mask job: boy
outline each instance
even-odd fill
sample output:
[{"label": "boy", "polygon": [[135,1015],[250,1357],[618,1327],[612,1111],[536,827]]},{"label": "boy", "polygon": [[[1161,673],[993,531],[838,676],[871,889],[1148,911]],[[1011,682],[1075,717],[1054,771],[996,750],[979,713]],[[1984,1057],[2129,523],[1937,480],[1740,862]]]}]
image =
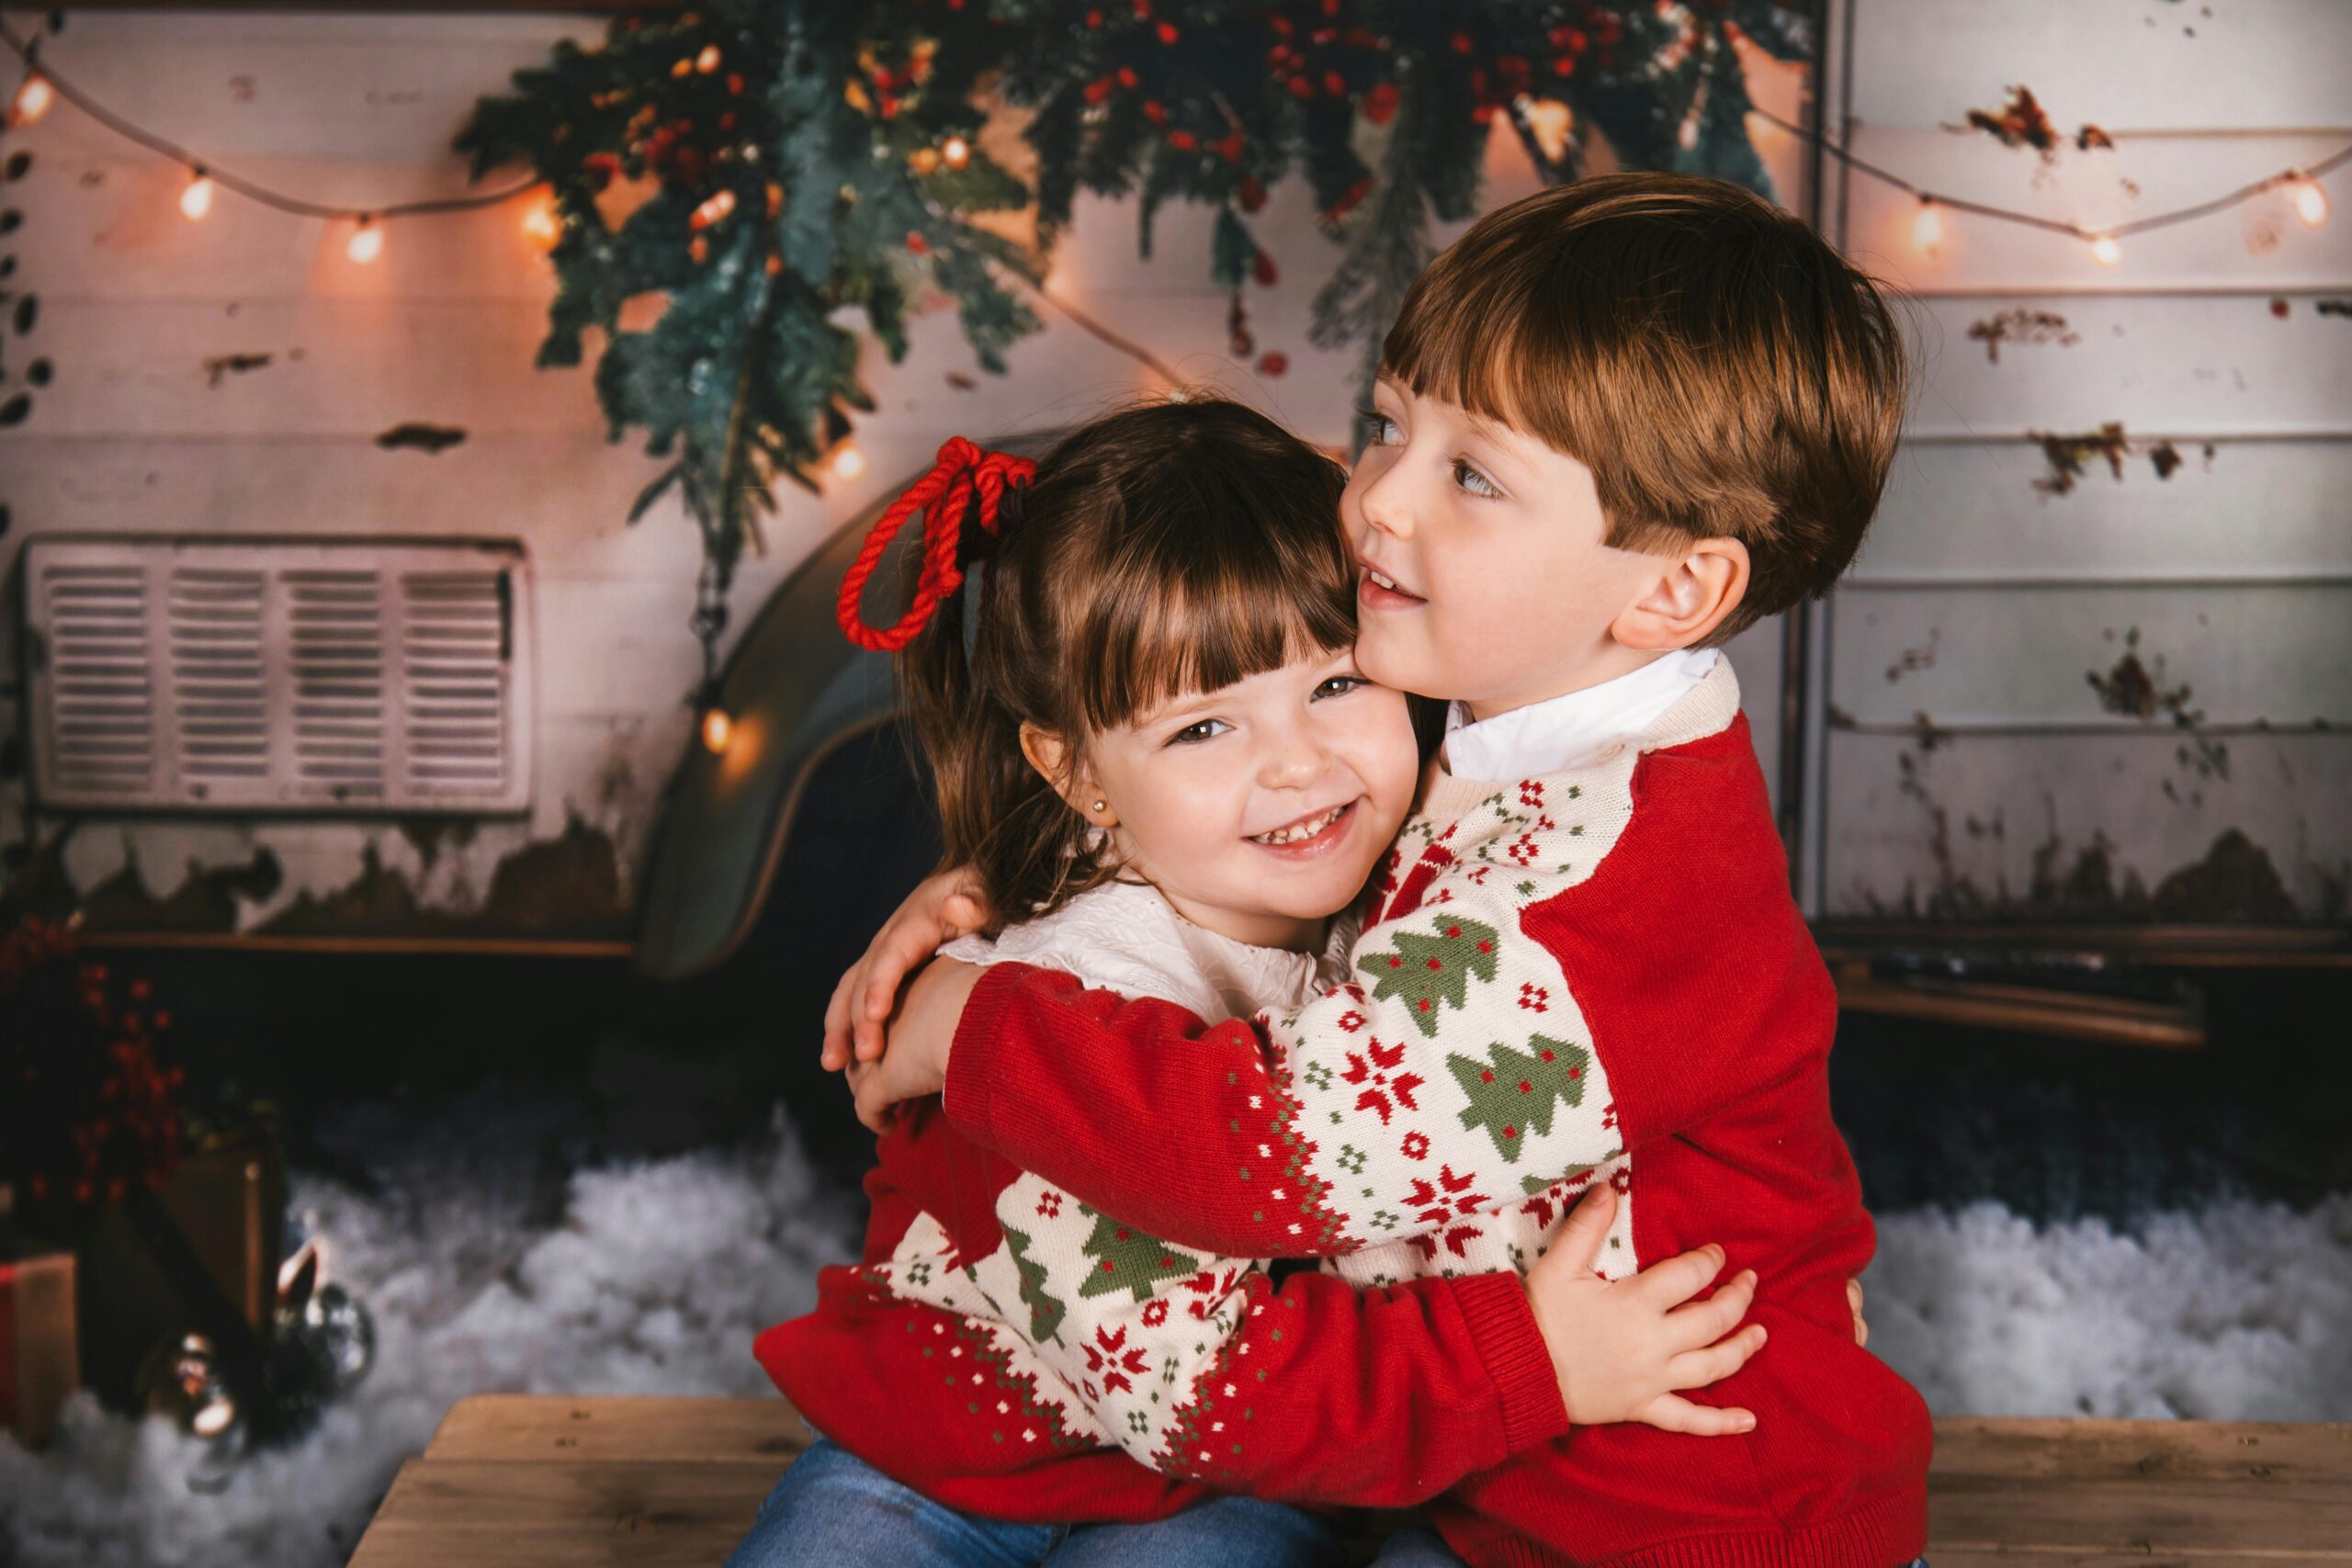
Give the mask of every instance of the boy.
[{"label": "boy", "polygon": [[1253,1256],[1329,1255],[1358,1284],[1526,1265],[1552,1236],[1564,1201],[1605,1179],[1621,1198],[1600,1271],[1613,1279],[1705,1238],[1761,1276],[1755,1314],[1774,1346],[1711,1394],[1756,1412],[1752,1434],[1701,1444],[1638,1427],[1582,1427],[1469,1478],[1432,1509],[1448,1546],[1471,1564],[1903,1564],[1923,1550],[1928,1418],[1916,1393],[1852,1342],[1846,1282],[1869,1262],[1873,1233],[1826,1100],[1835,993],[1795,907],[1722,640],[1827,588],[1856,553],[1891,460],[1905,392],[1898,332],[1873,288],[1800,222],[1737,187],[1685,176],[1629,174],[1554,189],[1487,217],[1422,276],[1387,340],[1373,432],[1341,505],[1362,572],[1358,661],[1375,680],[1454,698],[1446,742],[1350,957],[1357,981],[1261,1027],[1187,1028],[1046,971],[933,964],[910,993],[887,1058],[858,1069],[861,1112],[944,1086],[947,1116],[977,1140],[1170,1239]]}]

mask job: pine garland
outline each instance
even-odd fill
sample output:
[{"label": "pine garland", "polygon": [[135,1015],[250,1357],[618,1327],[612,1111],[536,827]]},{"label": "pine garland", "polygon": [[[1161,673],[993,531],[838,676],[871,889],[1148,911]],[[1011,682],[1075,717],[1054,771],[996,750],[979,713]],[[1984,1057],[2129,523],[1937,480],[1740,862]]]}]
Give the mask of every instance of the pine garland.
[{"label": "pine garland", "polygon": [[[477,173],[526,164],[552,186],[560,231],[551,254],[558,284],[540,366],[581,364],[592,328],[605,338],[595,385],[614,440],[635,429],[667,465],[635,502],[632,522],[674,486],[699,526],[719,594],[783,479],[815,488],[820,460],[874,405],[858,375],[854,311],[894,361],[907,351],[906,315],[929,290],[951,297],[980,365],[1001,373],[1006,348],[1038,325],[1018,289],[1037,283],[1080,190],[1136,198],[1145,256],[1159,211],[1172,199],[1213,207],[1212,280],[1235,293],[1234,341],[1248,342],[1242,291],[1280,275],[1250,227],[1272,185],[1295,174],[1307,179],[1342,259],[1315,303],[1314,343],[1364,345],[1367,380],[1382,333],[1430,250],[1430,225],[1475,213],[1489,121],[1501,111],[1529,141],[1528,106],[1564,103],[1576,130],[1597,130],[1626,166],[1689,168],[1769,188],[1744,125],[1747,99],[1732,29],[1781,58],[1804,58],[1813,45],[1804,19],[1769,0],[1494,0],[1473,7],[1371,0],[712,0],[687,11],[617,19],[596,49],[560,42],[548,64],[516,73],[513,96],[483,99],[458,141]],[[998,107],[1023,113],[1035,175],[1023,178],[982,151],[979,131]],[[1035,218],[1035,247],[1018,243],[977,219],[1023,211]],[[663,301],[650,325],[621,324],[626,305],[650,296]],[[1548,177],[1574,177],[1581,146],[1537,162]]]}]

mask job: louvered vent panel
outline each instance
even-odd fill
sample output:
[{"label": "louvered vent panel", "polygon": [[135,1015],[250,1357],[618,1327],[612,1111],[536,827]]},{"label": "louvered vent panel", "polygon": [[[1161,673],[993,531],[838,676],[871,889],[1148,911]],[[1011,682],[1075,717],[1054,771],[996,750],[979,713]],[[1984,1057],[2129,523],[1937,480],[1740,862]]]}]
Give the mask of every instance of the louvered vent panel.
[{"label": "louvered vent panel", "polygon": [[388,790],[387,730],[390,629],[381,602],[382,576],[371,568],[345,570],[288,570],[280,575],[288,610],[291,678],[293,767],[298,786],[305,795],[357,803],[382,801]]},{"label": "louvered vent panel", "polygon": [[75,807],[505,812],[528,809],[531,678],[527,566],[520,547],[509,543],[277,542],[168,539],[35,538],[27,544],[34,660],[35,783],[45,804]]},{"label": "louvered vent panel", "polygon": [[180,778],[200,798],[266,798],[270,778],[270,739],[265,636],[266,574],[255,569],[187,567],[172,572],[165,615],[176,762]]},{"label": "louvered vent panel", "polygon": [[51,771],[62,787],[96,801],[138,800],[152,793],[158,774],[158,715],[152,659],[148,574],[140,562],[61,562],[39,564],[28,576],[38,582],[37,603],[42,620],[44,656],[38,660],[37,678],[46,686],[43,722]]},{"label": "louvered vent panel", "polygon": [[501,789],[507,773],[509,748],[503,673],[509,658],[505,643],[511,620],[504,600],[511,590],[494,571],[411,573],[402,579],[401,593],[406,778],[409,788],[419,795]]}]

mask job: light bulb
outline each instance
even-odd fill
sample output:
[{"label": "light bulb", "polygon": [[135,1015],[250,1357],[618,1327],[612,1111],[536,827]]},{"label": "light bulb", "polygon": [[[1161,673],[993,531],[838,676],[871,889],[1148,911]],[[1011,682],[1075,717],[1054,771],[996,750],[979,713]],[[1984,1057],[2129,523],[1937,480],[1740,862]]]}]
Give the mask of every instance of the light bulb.
[{"label": "light bulb", "polygon": [[834,453],[830,460],[829,466],[833,477],[844,480],[854,480],[863,475],[867,466],[865,456],[854,442],[844,442]]},{"label": "light bulb", "polygon": [[721,52],[716,44],[705,46],[696,58],[695,70],[704,74],[715,73],[721,63]]},{"label": "light bulb", "polygon": [[382,254],[385,242],[382,228],[370,218],[362,218],[347,244],[347,254],[353,262],[364,265],[374,262]]},{"label": "light bulb", "polygon": [[1914,220],[1912,233],[1915,245],[1922,251],[1932,251],[1940,245],[1945,236],[1945,228],[1939,205],[1930,198],[1922,197]]},{"label": "light bulb", "polygon": [[37,71],[25,76],[12,102],[8,121],[11,126],[29,125],[40,119],[50,109],[55,99],[55,89],[47,78]]},{"label": "light bulb", "polygon": [[2306,226],[2316,229],[2324,225],[2329,216],[2329,201],[2325,192],[2317,181],[2305,177],[2298,177],[2290,183],[2290,195],[2298,217]]},{"label": "light bulb", "polygon": [[701,739],[707,750],[715,754],[723,754],[728,748],[734,728],[731,716],[721,707],[714,705],[705,711],[700,727]]},{"label": "light bulb", "polygon": [[955,135],[948,138],[942,146],[942,158],[951,169],[963,169],[968,162],[971,152],[971,144],[964,136]]},{"label": "light bulb", "polygon": [[184,188],[179,198],[179,206],[185,217],[190,220],[201,220],[211,210],[215,191],[214,182],[206,175],[198,172]]},{"label": "light bulb", "polygon": [[526,210],[522,220],[523,231],[529,239],[543,247],[551,247],[560,236],[561,227],[552,197],[543,197],[533,202]]},{"label": "light bulb", "polygon": [[2093,259],[2104,267],[2114,267],[2120,264],[2122,254],[2119,243],[2111,235],[2099,235],[2091,242],[2090,250]]}]

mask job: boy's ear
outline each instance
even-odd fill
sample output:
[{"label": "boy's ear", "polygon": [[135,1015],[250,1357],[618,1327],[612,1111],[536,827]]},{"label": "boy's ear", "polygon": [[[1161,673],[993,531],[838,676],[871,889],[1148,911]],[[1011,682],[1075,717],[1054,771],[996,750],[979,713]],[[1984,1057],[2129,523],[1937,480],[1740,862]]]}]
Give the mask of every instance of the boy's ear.
[{"label": "boy's ear", "polygon": [[1067,803],[1094,826],[1107,828],[1117,825],[1116,813],[1107,808],[1096,810],[1096,802],[1104,800],[1088,768],[1071,769],[1069,750],[1059,736],[1025,721],[1019,730],[1020,746],[1028,762]]},{"label": "boy's ear", "polygon": [[1747,546],[1736,537],[1719,536],[1691,541],[1677,555],[1657,557],[1662,571],[1611,626],[1611,637],[1622,646],[1638,650],[1659,652],[1695,646],[1708,637],[1742,602],[1749,582],[1751,567]]}]

